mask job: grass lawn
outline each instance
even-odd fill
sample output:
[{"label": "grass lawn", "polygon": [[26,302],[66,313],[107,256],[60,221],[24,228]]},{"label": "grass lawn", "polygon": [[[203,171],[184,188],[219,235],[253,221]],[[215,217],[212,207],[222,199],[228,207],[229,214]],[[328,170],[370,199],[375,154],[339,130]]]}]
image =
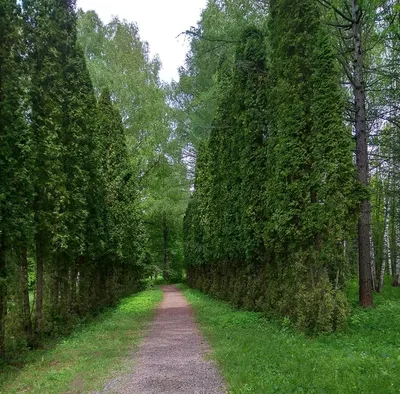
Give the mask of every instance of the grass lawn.
[{"label": "grass lawn", "polygon": [[68,393],[86,393],[92,390],[101,389],[105,381],[111,377],[113,373],[121,372],[130,367],[133,362],[127,362],[127,358],[140,342],[145,329],[153,316],[153,312],[162,297],[162,290],[148,290],[123,300],[115,309],[106,312],[89,324],[75,331],[75,333],[47,349],[36,350],[24,355],[19,366],[7,366],[0,371],[0,394],[27,393],[47,394]]},{"label": "grass lawn", "polygon": [[267,320],[259,313],[239,311],[223,302],[217,301],[197,291],[181,286],[186,297],[193,307],[200,327],[213,348],[213,354],[228,385],[229,393],[255,393],[259,394],[276,393],[288,394],[293,393],[339,393],[348,394],[352,393],[377,394],[400,393],[400,288],[393,288],[387,284],[382,295],[375,295],[376,308],[364,310],[357,307],[356,297],[357,287],[354,283],[349,290],[349,298],[353,309],[347,332],[310,338],[294,330],[287,323]]}]

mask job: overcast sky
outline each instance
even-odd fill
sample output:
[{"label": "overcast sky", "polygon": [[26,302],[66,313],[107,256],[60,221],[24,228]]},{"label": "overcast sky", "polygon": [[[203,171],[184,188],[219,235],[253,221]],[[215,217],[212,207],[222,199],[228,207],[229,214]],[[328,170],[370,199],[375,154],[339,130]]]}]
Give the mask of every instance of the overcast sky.
[{"label": "overcast sky", "polygon": [[175,38],[183,31],[188,30],[191,26],[195,26],[200,17],[201,10],[205,7],[207,0],[77,0],[77,7],[86,10],[95,10],[104,22],[108,22],[112,16],[116,15],[123,19],[136,22],[138,25],[141,38],[149,43],[152,56],[159,54],[163,65],[160,75],[163,80],[168,81],[178,78],[177,68],[184,64],[185,57],[188,47],[183,37]]}]

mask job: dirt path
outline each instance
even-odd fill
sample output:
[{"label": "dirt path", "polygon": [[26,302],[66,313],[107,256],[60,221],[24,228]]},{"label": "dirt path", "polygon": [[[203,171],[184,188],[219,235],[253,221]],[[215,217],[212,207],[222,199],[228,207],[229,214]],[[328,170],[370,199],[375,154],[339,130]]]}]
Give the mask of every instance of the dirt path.
[{"label": "dirt path", "polygon": [[137,394],[221,394],[226,393],[222,379],[214,364],[210,361],[205,361],[204,356],[208,350],[207,344],[195,325],[191,308],[180,291],[174,286],[163,286],[164,299],[157,309],[157,313],[148,335],[140,347],[136,357],[136,364],[133,372],[118,377],[107,383],[102,393]]}]

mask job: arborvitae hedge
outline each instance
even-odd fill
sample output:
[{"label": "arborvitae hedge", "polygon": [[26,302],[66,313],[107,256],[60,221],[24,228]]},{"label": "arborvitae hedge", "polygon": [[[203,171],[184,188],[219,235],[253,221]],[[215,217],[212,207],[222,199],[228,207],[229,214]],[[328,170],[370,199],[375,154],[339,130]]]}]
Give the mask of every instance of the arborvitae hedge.
[{"label": "arborvitae hedge", "polygon": [[98,104],[87,68],[83,51],[76,43],[76,24],[75,1],[43,0],[25,0],[21,11],[14,0],[0,0],[0,292],[0,358],[12,354],[19,348],[36,346],[43,336],[67,331],[79,319],[116,303],[120,297],[132,293],[138,289],[143,270],[142,263],[145,247],[140,212],[137,179],[128,156],[125,132],[119,112],[115,109],[108,93],[103,93]]},{"label": "arborvitae hedge", "polygon": [[185,218],[185,254],[190,284],[242,307],[266,311],[291,318],[298,327],[312,331],[330,331],[345,324],[347,316],[347,302],[343,290],[347,261],[343,245],[354,222],[357,206],[354,198],[356,185],[352,161],[350,132],[343,124],[344,99],[331,42],[320,19],[318,6],[311,0],[296,2],[281,0],[271,2],[270,33],[268,37],[254,29],[246,30],[238,47],[232,73],[225,64],[220,68],[223,90],[209,140],[200,148],[198,157],[195,190]]}]

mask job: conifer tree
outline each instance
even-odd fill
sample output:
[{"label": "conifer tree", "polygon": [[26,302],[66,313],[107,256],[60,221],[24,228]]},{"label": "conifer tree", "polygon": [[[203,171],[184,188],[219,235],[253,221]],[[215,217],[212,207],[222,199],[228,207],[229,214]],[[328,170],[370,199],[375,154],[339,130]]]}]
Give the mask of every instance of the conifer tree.
[{"label": "conifer tree", "polygon": [[61,282],[55,287],[64,286],[60,291],[62,311],[64,315],[76,309],[78,270],[79,261],[88,253],[87,229],[90,209],[90,204],[97,204],[95,199],[90,198],[91,194],[97,187],[90,182],[92,172],[96,172],[98,163],[95,153],[95,143],[94,139],[96,127],[97,113],[95,96],[82,49],[73,43],[65,71],[66,95],[64,102],[64,121],[63,144],[64,148],[63,161],[63,168],[66,174],[66,190],[68,194],[68,201],[66,205],[65,221],[68,232],[68,236],[65,241],[64,251],[57,267],[59,274],[56,278]]},{"label": "conifer tree", "polygon": [[[65,187],[65,176],[62,159],[63,150],[62,143],[63,110],[62,101],[64,95],[63,86],[63,68],[66,60],[62,55],[64,44],[60,36],[64,35],[57,20],[58,12],[55,2],[27,0],[24,4],[25,15],[28,22],[27,29],[27,36],[30,43],[30,70],[32,77],[30,94],[31,106],[31,126],[34,137],[35,159],[35,199],[34,203],[36,230],[35,248],[36,252],[36,283],[35,306],[35,332],[40,333],[43,327],[44,272],[46,267],[51,267],[51,263],[54,243],[59,240],[61,220],[67,198]],[[50,34],[52,38],[50,43],[48,38]]]},{"label": "conifer tree", "polygon": [[[354,167],[352,163],[351,134],[343,124],[344,94],[340,86],[340,77],[329,35],[322,22],[318,4],[311,0],[299,1],[277,0],[271,2],[269,46],[265,45],[263,34],[255,29],[246,29],[237,50],[232,72],[228,63],[221,63],[219,84],[220,90],[219,102],[207,146],[200,150],[194,193],[185,218],[186,254],[189,262],[188,275],[190,283],[223,298],[233,301],[236,305],[266,310],[291,317],[298,327],[307,330],[330,331],[345,323],[347,314],[346,300],[342,287],[348,264],[344,258],[343,243],[353,225],[357,205]],[[265,48],[271,48],[268,59]]]},{"label": "conifer tree", "polygon": [[[268,153],[268,163],[272,170],[267,187],[267,204],[271,219],[267,226],[269,236],[274,242],[274,260],[277,265],[278,281],[285,279],[292,284],[286,288],[285,300],[297,300],[297,323],[301,326],[313,326],[318,330],[328,330],[345,322],[345,296],[333,290],[338,288],[335,278],[346,271],[342,247],[356,202],[354,201],[355,185],[352,162],[350,133],[343,125],[344,104],[340,81],[332,45],[328,33],[322,23],[317,2],[306,0],[294,2],[287,0],[273,0],[271,4],[271,62],[274,81],[272,127]],[[316,292],[322,292],[326,295],[313,306]],[[288,308],[284,301],[281,305],[282,312]],[[292,13],[287,13],[289,7]]]},{"label": "conifer tree", "polygon": [[263,243],[264,210],[263,191],[265,180],[265,143],[267,128],[267,81],[265,34],[258,29],[248,28],[242,34],[240,42],[237,47],[233,70],[229,62],[221,62],[219,69],[219,84],[221,91],[210,137],[199,149],[196,171],[195,192],[190,202],[185,219],[185,258],[189,264],[188,276],[191,283],[215,295],[231,300],[237,305],[254,308],[260,296],[259,279],[264,268],[266,258]]},{"label": "conifer tree", "polygon": [[126,291],[126,286],[131,285],[142,251],[141,240],[142,235],[141,224],[139,219],[137,187],[131,164],[128,158],[125,133],[119,113],[112,103],[109,91],[104,89],[99,99],[97,136],[100,164],[100,174],[104,183],[105,213],[105,225],[107,240],[105,252],[99,268],[101,276],[100,280],[107,289],[105,298],[112,303],[118,295],[118,291]]},{"label": "conifer tree", "polygon": [[[32,150],[30,133],[25,120],[26,108],[26,79],[23,59],[24,49],[21,33],[22,21],[19,7],[14,0],[1,0],[0,5],[0,64],[0,205],[0,356],[4,355],[5,343],[5,330],[4,319],[7,312],[7,287],[18,295],[18,304],[21,314],[22,327],[29,342],[31,335],[31,328],[27,270],[27,252],[28,244],[33,232],[31,217],[32,207],[32,165],[31,158]],[[6,279],[6,275],[13,261],[17,261],[19,276]],[[16,259],[12,258],[15,253]]]}]

